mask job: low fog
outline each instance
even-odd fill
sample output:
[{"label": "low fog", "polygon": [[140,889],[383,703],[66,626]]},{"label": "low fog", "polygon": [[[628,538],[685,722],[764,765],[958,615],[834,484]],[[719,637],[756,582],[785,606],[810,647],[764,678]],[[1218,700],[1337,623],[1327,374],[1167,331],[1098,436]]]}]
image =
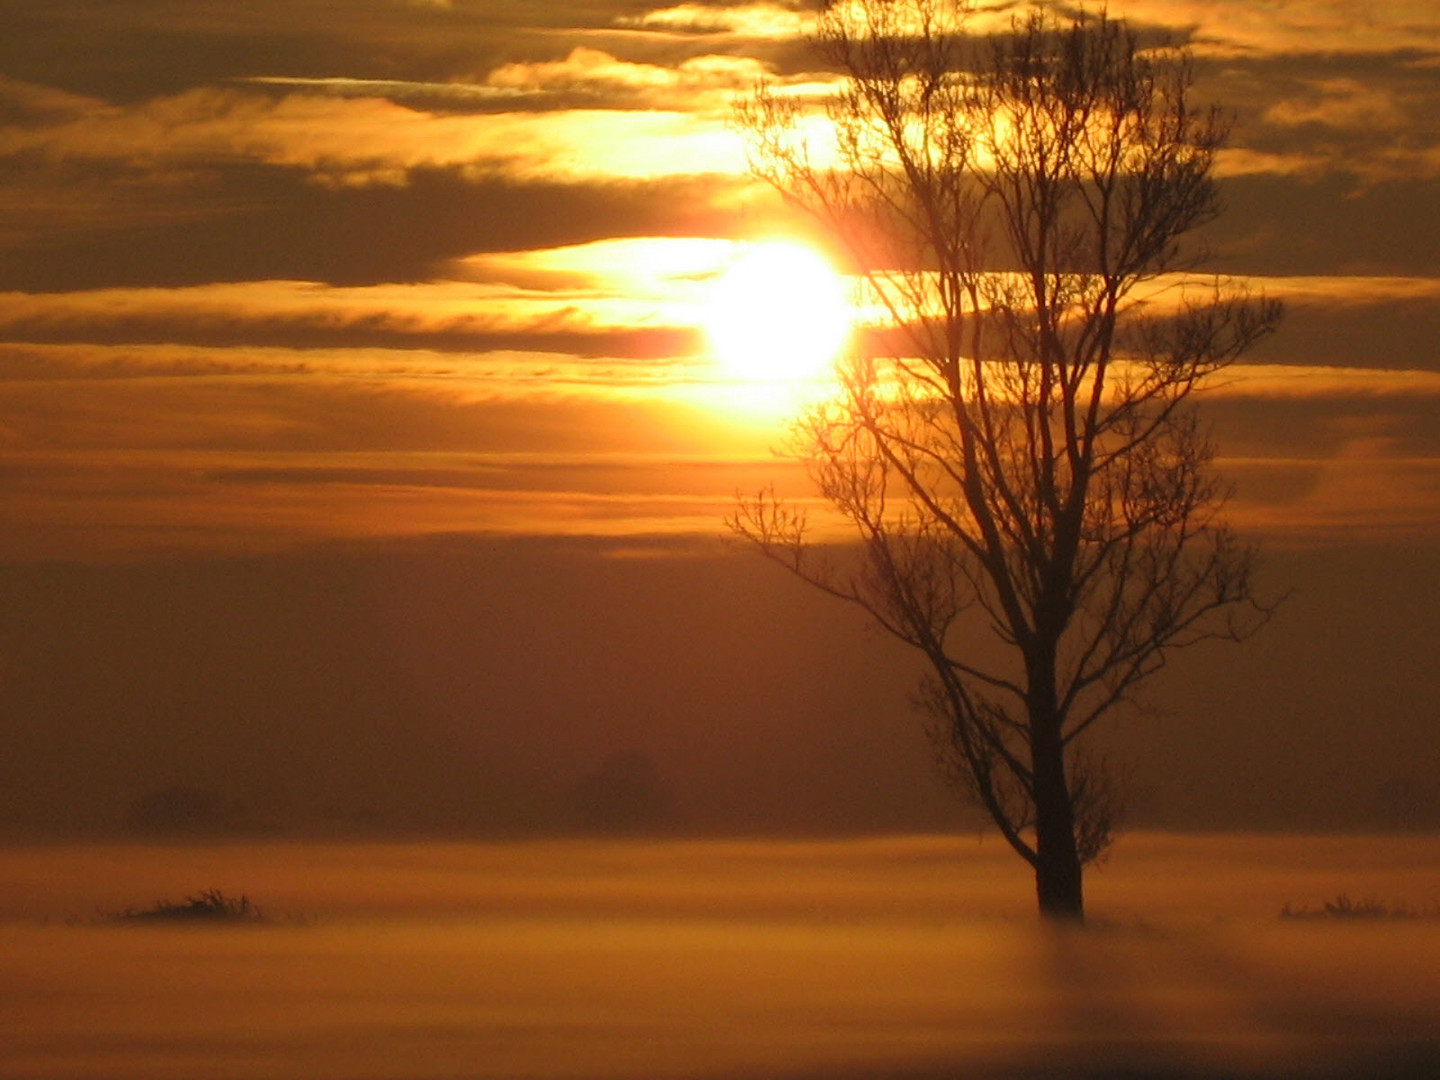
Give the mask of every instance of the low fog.
[{"label": "low fog", "polygon": [[[1180,838],[1151,834],[1128,838],[1092,881],[1093,926],[1084,932],[1037,925],[1023,869],[998,843],[928,837],[813,842],[605,841],[387,845],[255,844],[169,847],[86,845],[10,849],[0,864],[0,1076],[24,1080],[404,1078],[939,1077],[1431,1077],[1440,1066],[1440,918],[1440,842],[1433,839]],[[203,927],[115,922],[109,915],[210,887],[249,897],[268,918],[262,923]],[[1280,918],[1281,909],[1317,911],[1343,894],[1411,915],[1385,918]]]}]

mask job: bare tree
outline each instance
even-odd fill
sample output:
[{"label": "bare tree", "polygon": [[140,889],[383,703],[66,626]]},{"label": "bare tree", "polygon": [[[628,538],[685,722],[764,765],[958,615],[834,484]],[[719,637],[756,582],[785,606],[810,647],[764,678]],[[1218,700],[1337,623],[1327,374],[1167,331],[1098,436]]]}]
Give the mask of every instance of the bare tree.
[{"label": "bare tree", "polygon": [[802,578],[858,606],[929,661],[920,697],[953,775],[1034,871],[1041,914],[1083,919],[1082,869],[1111,843],[1116,785],[1083,738],[1165,663],[1168,652],[1208,639],[1243,639],[1267,616],[1252,589],[1253,556],[1217,518],[1226,494],[1209,472],[1212,450],[1192,408],[1199,385],[1276,326],[1280,308],[1218,278],[1200,278],[1181,240],[1219,211],[1211,167],[1228,131],[1224,115],[1192,105],[1190,61],[1182,49],[1143,47],[1124,23],[1101,16],[1030,14],[991,37],[967,36],[960,0],[844,0],[821,13],[812,44],[843,81],[825,105],[835,142],[822,150],[805,120],[813,105],[764,85],[738,110],[755,173],[824,225],[847,250],[881,323],[842,365],[839,393],[798,420],[791,447],[831,506],[855,528],[859,555],[848,561],[813,539],[804,509],[766,492],[740,503],[728,524]]}]

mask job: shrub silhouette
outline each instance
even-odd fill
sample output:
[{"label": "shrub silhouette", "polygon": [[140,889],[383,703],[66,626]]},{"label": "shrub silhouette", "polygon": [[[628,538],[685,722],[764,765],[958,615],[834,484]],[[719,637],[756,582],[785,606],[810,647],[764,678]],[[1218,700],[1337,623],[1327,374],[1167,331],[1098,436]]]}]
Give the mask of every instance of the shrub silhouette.
[{"label": "shrub silhouette", "polygon": [[1346,894],[1341,893],[1334,900],[1324,901],[1319,909],[1304,908],[1294,909],[1287,903],[1280,912],[1281,919],[1400,919],[1431,918],[1440,916],[1440,909],[1433,908],[1427,911],[1419,911],[1404,904],[1388,904],[1372,898],[1353,900]]},{"label": "shrub silhouette", "polygon": [[131,909],[112,917],[112,921],[131,922],[169,921],[186,922],[233,921],[256,922],[265,919],[259,909],[243,894],[238,897],[228,896],[218,889],[209,889],[189,896],[179,903],[159,900],[151,908],[144,910]]}]

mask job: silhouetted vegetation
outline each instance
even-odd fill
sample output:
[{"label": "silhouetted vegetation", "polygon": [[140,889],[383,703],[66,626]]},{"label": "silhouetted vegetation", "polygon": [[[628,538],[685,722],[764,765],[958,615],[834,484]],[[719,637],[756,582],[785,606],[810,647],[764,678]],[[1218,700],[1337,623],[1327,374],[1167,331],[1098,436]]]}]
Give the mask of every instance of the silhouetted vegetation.
[{"label": "silhouetted vegetation", "polygon": [[237,897],[229,896],[218,889],[209,889],[189,896],[179,902],[159,900],[151,908],[142,910],[132,909],[108,917],[109,922],[260,922],[266,920],[260,910],[243,894]]},{"label": "silhouetted vegetation", "polygon": [[1440,907],[1433,906],[1429,909],[1419,910],[1404,904],[1383,902],[1372,898],[1353,900],[1346,894],[1341,893],[1334,900],[1324,901],[1318,909],[1306,907],[1296,909],[1287,903],[1280,912],[1280,918],[1287,919],[1387,920],[1399,919],[1440,918]]}]

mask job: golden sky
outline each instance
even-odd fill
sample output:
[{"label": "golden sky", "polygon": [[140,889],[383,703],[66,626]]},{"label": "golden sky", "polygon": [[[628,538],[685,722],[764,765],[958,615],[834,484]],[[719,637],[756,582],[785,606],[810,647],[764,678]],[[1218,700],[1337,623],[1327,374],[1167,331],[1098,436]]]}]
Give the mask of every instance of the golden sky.
[{"label": "golden sky", "polygon": [[[764,73],[798,90],[827,84],[796,39],[810,18],[803,4],[496,3],[491,0],[225,0],[44,3],[10,0],[0,73],[0,558],[109,556],[188,547],[234,552],[336,537],[424,534],[715,534],[731,496],[768,477],[784,409],[715,362],[703,329],[706,299],[736,242],[796,229],[746,177],[743,146],[725,123],[732,98]],[[1435,533],[1440,523],[1440,236],[1433,224],[1440,188],[1440,17],[1422,0],[1350,3],[1136,0],[1120,12],[1193,45],[1201,95],[1236,109],[1235,137],[1220,166],[1228,213],[1208,234],[1215,267],[1289,303],[1287,324],[1210,400],[1223,466],[1237,485],[1236,518],[1268,534],[1317,540]]]},{"label": "golden sky", "polygon": [[[671,4],[625,0],[0,0],[0,757],[0,830],[120,829],[135,801],[180,784],[206,790],[263,826],[427,831],[574,828],[577,794],[617,763],[648,762],[674,798],[665,828],[721,831],[950,829],[967,825],[909,706],[915,665],[850,612],[719,537],[737,491],[812,496],[800,470],[773,457],[799,388],[754,383],[712,353],[730,271],[776,234],[824,246],[748,178],[729,103],[762,73],[797,93],[829,85],[798,39],[814,5],[795,0]],[[1191,45],[1199,95],[1235,110],[1234,137],[1219,166],[1225,214],[1204,232],[1213,269],[1287,302],[1286,322],[1204,401],[1237,524],[1262,542],[1266,595],[1291,594],[1272,624],[1245,649],[1179,656],[1154,684],[1160,711],[1114,725],[1116,756],[1130,767],[1137,824],[1212,828],[1433,828],[1440,824],[1434,682],[1440,528],[1440,14],[1429,0],[1132,0],[1118,9],[1141,28]],[[797,291],[761,280],[740,302],[798,308]]]}]

